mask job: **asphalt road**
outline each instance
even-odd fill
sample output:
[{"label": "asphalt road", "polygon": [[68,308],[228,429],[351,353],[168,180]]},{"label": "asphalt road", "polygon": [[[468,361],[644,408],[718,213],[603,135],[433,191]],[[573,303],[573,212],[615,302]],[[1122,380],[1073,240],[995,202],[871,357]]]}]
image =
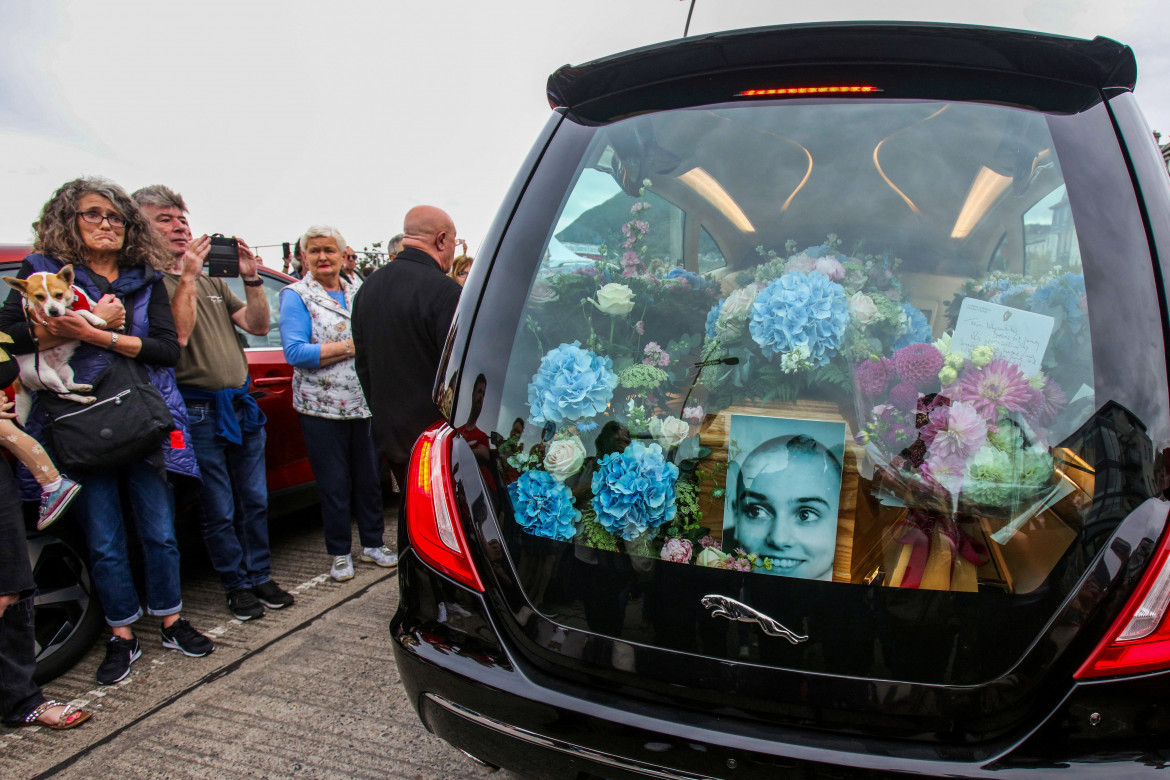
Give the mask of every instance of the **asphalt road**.
[{"label": "asphalt road", "polygon": [[[93,676],[104,650],[96,646],[73,670],[45,687],[49,697],[82,702],[96,713],[90,721],[71,731],[57,732],[42,728],[0,729],[0,778],[175,778],[473,778],[493,775],[424,730],[404,695],[393,658],[388,625],[399,598],[396,572],[357,562],[355,579],[335,584],[327,575],[329,563],[315,511],[273,522],[273,578],[295,593],[296,605],[241,624],[228,614],[218,580],[197,548],[184,551],[184,614],[195,627],[216,638],[217,650],[206,658],[192,659],[160,647],[157,619],[147,617],[135,624],[143,652],[127,679],[112,687],[97,686]],[[385,539],[394,547],[394,511],[389,509]]]}]

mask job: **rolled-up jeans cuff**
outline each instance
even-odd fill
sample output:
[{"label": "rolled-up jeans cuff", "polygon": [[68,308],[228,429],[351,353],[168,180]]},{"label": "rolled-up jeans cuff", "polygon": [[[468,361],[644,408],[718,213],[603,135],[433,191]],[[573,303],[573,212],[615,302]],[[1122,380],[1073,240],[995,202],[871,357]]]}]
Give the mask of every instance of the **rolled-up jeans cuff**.
[{"label": "rolled-up jeans cuff", "polygon": [[161,609],[155,610],[157,609],[148,608],[146,613],[152,616],[162,617],[177,614],[182,611],[182,602],[180,601],[178,605],[170,608]]},{"label": "rolled-up jeans cuff", "polygon": [[107,624],[112,628],[124,627],[132,624],[141,618],[143,614],[143,611],[140,607],[135,614],[129,618],[118,620],[113,620],[108,617],[106,619]]}]

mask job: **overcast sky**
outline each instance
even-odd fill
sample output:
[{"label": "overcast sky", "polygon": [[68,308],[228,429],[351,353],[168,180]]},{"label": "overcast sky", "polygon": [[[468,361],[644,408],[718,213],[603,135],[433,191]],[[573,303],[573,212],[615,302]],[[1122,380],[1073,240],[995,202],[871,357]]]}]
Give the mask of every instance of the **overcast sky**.
[{"label": "overcast sky", "polygon": [[[543,89],[550,71],[638,46],[681,37],[690,0],[532,0],[400,2],[202,0],[190,3],[0,0],[0,36],[5,54],[0,76],[0,243],[29,243],[31,223],[56,186],[81,174],[106,175],[130,190],[151,183],[166,183],[186,196],[194,231],[236,234],[257,245],[293,239],[312,223],[334,224],[358,249],[398,232],[406,209],[424,201],[448,209],[474,253],[524,157],[550,113]],[[1133,47],[1139,65],[1138,97],[1151,127],[1170,134],[1170,22],[1163,0],[985,0],[981,2],[838,0],[798,3],[763,0],[697,0],[690,33],[793,22],[875,19],[960,22],[1022,28],[1089,38],[1103,34]],[[272,266],[280,251],[262,251]]]}]

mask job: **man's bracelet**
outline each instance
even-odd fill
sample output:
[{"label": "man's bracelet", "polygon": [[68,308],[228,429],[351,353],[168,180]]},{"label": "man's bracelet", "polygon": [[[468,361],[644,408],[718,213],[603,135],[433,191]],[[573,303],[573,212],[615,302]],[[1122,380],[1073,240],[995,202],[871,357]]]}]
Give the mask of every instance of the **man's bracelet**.
[{"label": "man's bracelet", "polygon": [[263,285],[263,279],[258,276],[254,280],[243,279],[243,285],[251,287],[258,287]]}]

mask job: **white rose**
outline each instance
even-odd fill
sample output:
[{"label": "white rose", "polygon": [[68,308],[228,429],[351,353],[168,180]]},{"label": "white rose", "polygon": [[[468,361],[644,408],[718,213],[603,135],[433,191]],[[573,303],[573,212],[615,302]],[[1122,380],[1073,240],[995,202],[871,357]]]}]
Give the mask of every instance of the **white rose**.
[{"label": "white rose", "polygon": [[720,317],[726,319],[742,318],[747,316],[751,311],[759,289],[753,284],[736,290],[728,296],[720,311]]},{"label": "white rose", "polygon": [[616,283],[609,283],[598,289],[596,305],[603,313],[616,316],[623,316],[629,313],[634,308],[634,295],[632,291],[627,285]]},{"label": "white rose", "polygon": [[649,431],[652,437],[665,449],[676,446],[689,437],[690,433],[690,426],[684,421],[676,417],[670,416],[665,418],[655,417],[649,421]]},{"label": "white rose", "polygon": [[557,438],[548,445],[544,461],[545,469],[556,479],[562,482],[567,478],[579,471],[584,462],[586,451],[580,439],[574,435],[565,438]]},{"label": "white rose", "polygon": [[878,310],[871,297],[861,292],[857,292],[851,297],[849,306],[851,315],[860,325],[864,326],[870,324],[878,315]]}]

